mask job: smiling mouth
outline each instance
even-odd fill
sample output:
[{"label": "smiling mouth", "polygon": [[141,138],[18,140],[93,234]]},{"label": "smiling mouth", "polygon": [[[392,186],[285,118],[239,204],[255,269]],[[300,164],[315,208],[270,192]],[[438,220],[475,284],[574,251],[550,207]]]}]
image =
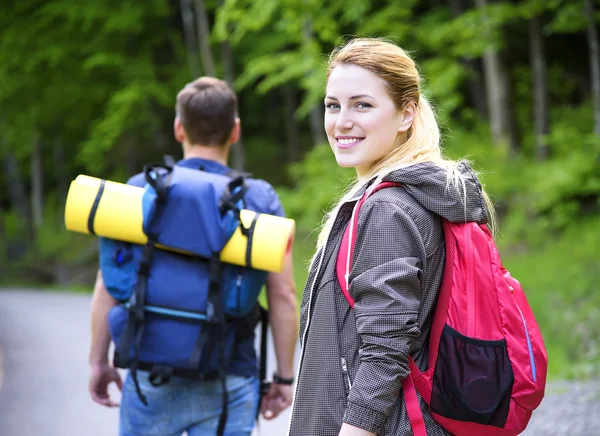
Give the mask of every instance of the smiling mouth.
[{"label": "smiling mouth", "polygon": [[365,138],[336,138],[337,143],[339,148],[349,148],[362,141]]}]

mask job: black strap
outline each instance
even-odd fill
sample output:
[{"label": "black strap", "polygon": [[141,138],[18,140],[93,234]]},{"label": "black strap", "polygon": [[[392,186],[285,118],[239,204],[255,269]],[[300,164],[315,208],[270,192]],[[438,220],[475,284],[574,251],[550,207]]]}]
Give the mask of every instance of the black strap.
[{"label": "black strap", "polygon": [[[221,372],[220,377],[222,389],[222,412],[219,421],[217,432],[217,436],[223,436],[225,430],[228,417],[228,396],[225,372],[222,368],[220,371]],[[220,350],[224,350],[224,345],[222,341],[219,345]]]},{"label": "black strap", "polygon": [[130,370],[130,374],[134,383],[135,388],[136,392],[142,403],[147,407],[148,403],[147,399],[143,394],[140,387],[137,375],[137,365],[135,360],[131,363]]},{"label": "black strap", "polygon": [[269,315],[268,311],[261,307],[260,308],[261,334],[260,366],[260,377],[261,381],[265,381],[267,372],[267,363],[268,333]]},{"label": "black strap", "polygon": [[260,406],[262,402],[262,398],[266,395],[270,388],[270,384],[267,380],[267,369],[268,335],[269,312],[259,305],[261,328],[260,351],[260,361],[259,374],[260,378],[259,383],[259,401],[256,413],[256,419],[258,420],[260,412]]},{"label": "black strap", "polygon": [[190,357],[190,368],[196,369],[199,367],[203,349],[205,345],[207,334],[206,330],[205,325],[201,325],[200,330],[197,337],[194,348]]},{"label": "black strap", "polygon": [[145,164],[143,171],[146,182],[153,187],[157,195],[157,200],[160,202],[166,198],[171,181],[174,167],[169,165],[159,164]]},{"label": "black strap", "polygon": [[[131,363],[129,356],[132,344],[137,343],[138,331],[141,327],[144,321],[144,306],[146,297],[147,285],[147,281],[154,250],[154,245],[149,241],[143,250],[139,267],[136,285],[129,303],[127,322],[125,330],[115,347],[115,360],[119,360],[119,365],[127,367]],[[134,351],[134,361],[136,357]]]},{"label": "black strap", "polygon": [[[226,362],[225,353],[226,331],[227,331],[223,299],[221,289],[223,265],[220,259],[220,253],[216,252],[211,255],[209,289],[207,309],[207,317],[208,329],[211,334],[212,342],[217,344],[218,352],[218,372],[221,383],[222,391],[222,410],[217,431],[217,436],[222,436],[224,433],[228,416],[228,395],[226,383]],[[199,359],[202,350],[196,347],[193,354],[195,359]],[[200,335],[204,336],[209,332],[201,330]]]},{"label": "black strap", "polygon": [[[168,368],[172,371],[171,376],[174,377],[184,378],[188,380],[199,381],[214,381],[219,379],[219,375],[218,371],[214,370],[204,372],[200,372],[196,369],[184,368]],[[144,371],[150,373],[157,365],[154,363],[145,362],[137,359],[136,364],[137,371]],[[130,367],[130,365],[124,366],[117,365],[117,362],[114,362],[115,367],[126,369]]]},{"label": "black strap", "polygon": [[[147,283],[155,247],[154,242],[149,240],[142,252],[137,281],[130,303],[128,317],[125,331],[116,345],[115,350],[115,361],[118,367],[129,367],[131,375],[135,385],[137,393],[143,404],[147,405],[147,401],[141,392],[137,378],[137,360],[144,330],[144,307],[146,299]],[[133,355],[131,360],[129,356],[132,344],[133,344]]]},{"label": "black strap", "polygon": [[97,193],[89,215],[87,225],[89,233],[93,235],[96,235],[94,228],[94,222],[98,207],[105,188],[105,181],[106,180],[102,179]]},{"label": "black strap", "polygon": [[[253,234],[257,221],[259,217],[260,213],[256,212],[250,226],[246,230],[247,241],[246,254],[245,259],[246,257],[246,267],[252,268],[252,263],[251,258],[252,250]],[[241,227],[241,220],[240,225]]]},{"label": "black strap", "polygon": [[149,375],[149,380],[151,384],[155,387],[160,386],[169,382],[172,375],[173,375],[174,369],[170,367],[168,367],[161,365],[153,365]]},{"label": "black strap", "polygon": [[[221,280],[223,265],[221,262],[219,253],[213,253],[209,262],[209,281],[208,298],[206,310],[206,323],[209,325],[225,324],[225,319],[221,293]],[[190,367],[193,369],[199,367],[202,354],[208,334],[208,329],[201,325],[194,349],[190,357]],[[215,335],[211,335],[212,339],[216,339]]]},{"label": "black strap", "polygon": [[237,203],[243,199],[249,187],[243,177],[238,177],[229,182],[219,201],[219,210],[221,214],[224,214],[231,209],[236,214],[236,218],[239,218],[239,208]]}]

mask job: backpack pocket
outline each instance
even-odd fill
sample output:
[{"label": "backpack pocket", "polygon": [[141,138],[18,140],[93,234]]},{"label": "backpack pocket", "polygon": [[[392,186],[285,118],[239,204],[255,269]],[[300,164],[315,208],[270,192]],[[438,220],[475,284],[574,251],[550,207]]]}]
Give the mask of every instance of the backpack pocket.
[{"label": "backpack pocket", "polygon": [[514,375],[507,351],[505,340],[481,340],[467,337],[445,324],[441,337],[438,356],[435,367],[431,403],[432,412],[450,419],[500,427],[504,426],[508,416],[510,400],[514,379]]},{"label": "backpack pocket", "polygon": [[268,272],[254,269],[236,266],[228,264],[224,269],[224,280],[223,287],[224,293],[225,311],[227,315],[235,317],[242,317],[247,315],[253,310],[256,305],[258,297],[266,280]]},{"label": "backpack pocket", "polygon": [[119,302],[126,302],[131,296],[132,290],[137,280],[137,273],[140,260],[142,247],[138,245],[119,241],[107,238],[99,237],[99,265],[107,291]]}]

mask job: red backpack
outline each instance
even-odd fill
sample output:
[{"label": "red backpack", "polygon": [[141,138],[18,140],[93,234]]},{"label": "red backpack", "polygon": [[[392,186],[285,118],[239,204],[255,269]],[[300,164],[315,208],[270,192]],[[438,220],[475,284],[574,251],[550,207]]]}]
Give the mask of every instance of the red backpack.
[{"label": "red backpack", "polygon": [[[544,395],[547,369],[547,355],[540,331],[520,284],[502,265],[498,251],[486,226],[474,222],[452,223],[442,219],[445,238],[446,254],[444,274],[430,332],[428,370],[422,373],[409,356],[410,375],[403,381],[403,393],[414,436],[426,436],[425,426],[416,395],[415,388],[427,403],[432,417],[446,430],[457,436],[516,436],[525,429],[533,411],[540,403]],[[354,308],[354,301],[348,291],[348,278],[352,263],[352,255],[358,223],[358,213],[367,197],[382,188],[401,185],[397,183],[385,182],[370,188],[357,203],[343,237],[336,265],[336,275],[349,305]]]}]

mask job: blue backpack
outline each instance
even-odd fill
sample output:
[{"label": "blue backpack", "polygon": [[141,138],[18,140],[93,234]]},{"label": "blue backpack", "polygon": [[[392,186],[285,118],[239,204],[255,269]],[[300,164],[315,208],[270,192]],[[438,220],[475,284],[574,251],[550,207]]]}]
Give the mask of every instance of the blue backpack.
[{"label": "blue backpack", "polygon": [[[143,403],[148,404],[139,387],[136,371],[149,371],[151,383],[156,386],[167,383],[172,375],[198,380],[220,379],[223,384],[224,406],[218,433],[223,433],[227,417],[225,379],[225,371],[231,361],[237,335],[254,327],[257,322],[257,299],[268,273],[260,270],[223,263],[220,259],[220,252],[238,227],[248,239],[248,251],[252,242],[252,227],[244,228],[240,220],[240,210],[244,208],[244,197],[248,186],[243,176],[231,177],[173,165],[145,165],[144,172],[146,183],[142,199],[143,229],[148,238],[147,244],[143,246],[100,237],[100,266],[107,291],[120,303],[109,311],[109,327],[115,345],[114,366],[129,369],[139,397]],[[264,363],[265,344],[263,340],[260,364]],[[263,311],[263,339],[266,325]]]}]

